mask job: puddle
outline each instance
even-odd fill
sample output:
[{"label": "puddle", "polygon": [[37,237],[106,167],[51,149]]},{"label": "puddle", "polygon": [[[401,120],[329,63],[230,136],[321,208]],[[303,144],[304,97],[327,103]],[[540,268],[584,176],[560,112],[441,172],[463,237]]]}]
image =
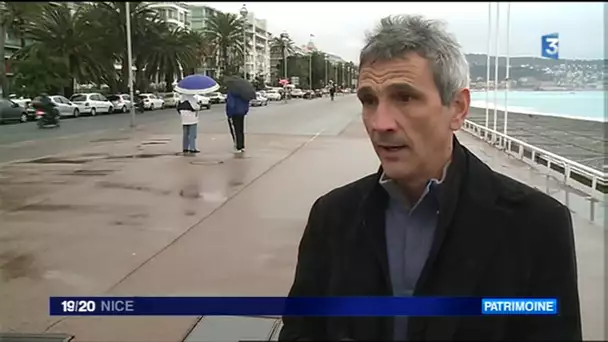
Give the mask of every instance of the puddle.
[{"label": "puddle", "polygon": [[45,157],[23,162],[21,163],[43,164],[84,164],[89,162],[93,160],[91,159],[70,159],[51,157]]},{"label": "puddle", "polygon": [[62,175],[68,175],[87,176],[106,176],[116,171],[114,170],[77,170],[70,173],[65,173]]},{"label": "puddle", "polygon": [[0,265],[0,274],[3,280],[6,281],[24,277],[33,278],[37,278],[37,272],[34,266],[35,262],[35,257],[31,254],[22,254],[18,255],[12,252],[7,252],[0,254],[0,260],[8,260]]},{"label": "puddle", "polygon": [[39,203],[41,204],[32,204],[24,206],[20,208],[15,209],[15,211],[56,211],[77,210],[82,210],[82,206],[62,204],[45,204]]},{"label": "puddle", "polygon": [[102,139],[97,139],[89,141],[92,143],[105,142],[115,142],[126,141],[130,139],[128,138],[100,138]]},{"label": "puddle", "polygon": [[225,162],[222,160],[197,160],[199,161],[194,161],[190,162],[190,164],[195,165],[215,165],[222,164]]},{"label": "puddle", "polygon": [[193,199],[201,198],[202,197],[201,194],[198,189],[194,189],[190,190],[191,189],[182,189],[181,191],[180,189],[179,195],[184,198]]},{"label": "puddle", "polygon": [[149,142],[144,142],[139,145],[164,145],[168,143],[168,141],[151,141]]},{"label": "puddle", "polygon": [[143,154],[122,155],[110,156],[103,158],[106,159],[110,160],[123,159],[129,159],[144,158],[142,159],[149,158],[154,158],[159,157],[170,156],[181,155],[178,153],[141,153]]},{"label": "puddle", "polygon": [[156,189],[141,185],[132,184],[128,184],[112,182],[97,182],[97,186],[104,188],[113,189],[117,189],[130,190],[146,192],[159,194],[163,195],[167,195],[172,192],[168,190]]}]

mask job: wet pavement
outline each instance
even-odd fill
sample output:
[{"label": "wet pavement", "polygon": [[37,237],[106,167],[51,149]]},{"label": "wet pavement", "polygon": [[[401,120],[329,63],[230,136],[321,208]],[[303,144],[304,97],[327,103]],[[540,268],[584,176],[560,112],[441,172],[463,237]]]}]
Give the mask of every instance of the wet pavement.
[{"label": "wet pavement", "polygon": [[[77,341],[182,341],[198,321],[198,317],[81,317],[61,318],[48,316],[48,297],[54,295],[194,295],[285,295],[291,283],[298,243],[311,205],[316,198],[329,190],[377,170],[377,161],[360,122],[358,103],[352,94],[330,102],[326,99],[303,100],[254,109],[247,119],[247,152],[240,156],[231,154],[232,144],[223,114],[211,111],[200,121],[198,146],[202,153],[195,156],[178,155],[181,139],[178,117],[164,119],[119,137],[89,137],[87,144],[77,144],[65,153],[0,165],[0,328],[0,332],[48,332],[74,334]],[[459,133],[460,140],[495,169],[550,193],[562,201],[567,199],[574,211],[585,334],[586,339],[604,339],[605,282],[603,204],[592,201],[577,189],[566,191],[552,176],[543,174],[464,133]],[[596,206],[592,220],[590,202]]]}]

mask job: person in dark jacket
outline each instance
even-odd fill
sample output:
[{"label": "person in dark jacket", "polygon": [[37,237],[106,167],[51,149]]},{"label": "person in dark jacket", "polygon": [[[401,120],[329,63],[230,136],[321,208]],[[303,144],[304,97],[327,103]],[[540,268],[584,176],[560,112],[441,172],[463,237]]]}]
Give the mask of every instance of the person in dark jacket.
[{"label": "person in dark jacket", "polygon": [[375,317],[284,317],[279,341],[313,340],[404,341],[454,340],[517,341],[541,340],[582,341],[581,322],[572,221],[569,209],[548,195],[492,170],[459,142],[454,133],[461,128],[470,106],[469,68],[457,42],[439,23],[419,16],[398,16],[383,19],[378,28],[369,38],[360,55],[360,76],[357,95],[362,105],[363,121],[381,165],[378,172],[333,190],[317,199],[313,205],[300,243],[294,281],[289,293],[290,297],[351,296],[519,297],[558,298],[559,315],[551,316]]},{"label": "person in dark jacket", "polygon": [[245,151],[244,125],[245,117],[248,113],[250,105],[250,101],[242,98],[234,92],[228,91],[226,102],[226,112],[228,119],[228,123],[233,140],[235,149],[237,153],[241,153]]}]

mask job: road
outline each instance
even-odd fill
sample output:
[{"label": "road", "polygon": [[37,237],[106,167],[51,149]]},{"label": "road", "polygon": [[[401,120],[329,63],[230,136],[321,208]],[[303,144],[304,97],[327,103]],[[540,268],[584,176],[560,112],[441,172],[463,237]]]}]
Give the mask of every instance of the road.
[{"label": "road", "polygon": [[[0,163],[16,160],[36,158],[46,155],[54,154],[85,146],[100,140],[123,139],[131,134],[130,123],[130,114],[120,114],[100,114],[94,117],[64,118],[61,128],[38,129],[34,122],[0,125]],[[344,97],[339,97],[332,104],[328,98],[312,100],[293,99],[286,104],[282,102],[271,102],[266,107],[253,107],[247,121],[247,131],[253,133],[296,134],[315,134],[319,132],[326,134],[337,134],[352,118],[348,116],[333,116],[319,117],[315,115],[328,103],[339,107],[345,105],[355,110],[357,105],[354,101],[343,102]],[[178,133],[181,129],[175,109],[165,109],[145,112],[136,116],[137,130],[151,130],[157,133]],[[200,132],[228,132],[223,104],[217,104],[200,113]],[[292,115],[283,115],[286,111]]]},{"label": "road", "polygon": [[[138,130],[120,129],[128,126],[128,116],[118,115],[69,120],[57,131],[40,131],[30,124],[1,127],[2,136],[9,132],[0,152],[4,161],[42,157],[49,154],[61,154],[51,158],[0,164],[0,332],[63,333],[77,336],[75,341],[182,341],[198,322],[197,317],[52,317],[48,315],[48,297],[55,295],[76,296],[109,295],[169,296],[173,295],[276,296],[286,295],[292,280],[298,244],[312,203],[316,198],[334,188],[376,171],[379,164],[360,121],[360,106],[353,94],[335,99],[297,100],[252,109],[247,118],[246,131],[247,153],[235,156],[221,105],[201,114],[198,143],[201,154],[194,156],[180,156],[181,130],[179,118],[173,109],[138,115]],[[579,263],[579,282],[586,340],[603,340],[605,291],[603,219],[595,223],[584,217],[585,210],[574,209],[573,214]],[[563,201],[564,188],[546,176],[465,133],[459,133],[459,139],[481,159],[496,170],[544,191]],[[579,195],[570,192],[570,202]]]}]

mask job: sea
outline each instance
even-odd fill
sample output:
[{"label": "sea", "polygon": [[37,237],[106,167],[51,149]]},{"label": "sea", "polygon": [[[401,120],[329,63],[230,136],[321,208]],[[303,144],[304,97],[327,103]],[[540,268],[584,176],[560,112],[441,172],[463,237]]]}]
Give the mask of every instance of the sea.
[{"label": "sea", "polygon": [[[602,122],[607,122],[608,113],[606,113],[607,106],[605,102],[606,96],[604,91],[587,90],[577,91],[527,91],[509,90],[507,97],[507,111],[514,112],[541,115]],[[486,91],[475,91],[471,93],[472,107],[486,108]],[[503,110],[505,107],[505,91],[498,91],[496,95],[497,110]],[[489,96],[488,107],[494,110],[494,91],[488,91]]]}]

